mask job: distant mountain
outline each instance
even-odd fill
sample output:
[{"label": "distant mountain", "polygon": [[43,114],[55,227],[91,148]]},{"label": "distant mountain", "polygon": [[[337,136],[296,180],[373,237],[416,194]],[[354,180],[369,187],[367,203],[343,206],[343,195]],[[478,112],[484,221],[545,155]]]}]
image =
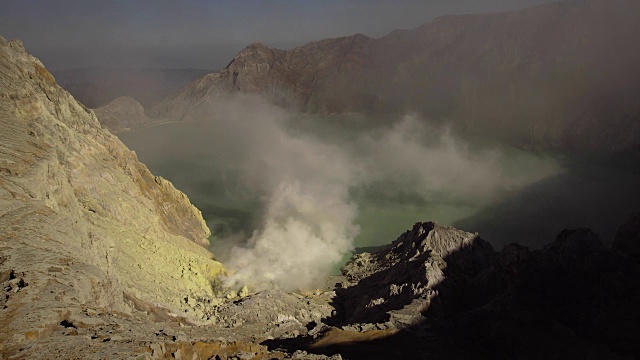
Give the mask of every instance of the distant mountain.
[{"label": "distant mountain", "polygon": [[53,74],[58,82],[63,88],[71,93],[78,101],[93,109],[106,104],[121,96],[133,97],[146,108],[154,106],[166,97],[192,81],[212,71],[211,70],[197,69],[131,69],[109,68],[83,68],[54,71]]},{"label": "distant mountain", "polygon": [[345,104],[339,109],[334,109],[335,101],[326,102],[317,97],[324,89],[337,88],[342,83],[335,82],[340,74],[352,74],[356,68],[362,68],[362,63],[374,40],[358,33],[357,35],[315,42],[287,51],[271,48],[257,42],[250,45],[244,49],[221,71],[209,74],[184,87],[149,111],[150,116],[162,118],[164,117],[183,120],[190,117],[190,111],[204,100],[218,97],[235,92],[263,94],[283,106],[295,106],[308,111],[327,113],[362,109],[361,103],[355,100],[355,92],[348,93],[351,98],[344,98]]},{"label": "distant mountain", "polygon": [[95,109],[95,113],[99,120],[102,126],[107,128],[113,134],[137,128],[146,126],[151,124],[152,120],[147,117],[144,113],[144,109],[140,103],[131,97],[122,96],[117,98],[111,102]]},{"label": "distant mountain", "polygon": [[416,111],[432,121],[450,122],[460,131],[510,142],[524,148],[589,149],[620,149],[640,146],[640,41],[640,2],[633,0],[573,0],[543,5],[515,12],[441,17],[414,30],[397,30],[380,39],[372,39],[360,34],[315,42],[287,51],[270,48],[258,43],[251,44],[237,55],[224,70],[204,76],[188,85],[149,111],[150,116],[188,119],[191,109],[207,99],[235,92],[264,94],[279,104],[297,107],[307,112],[328,114],[354,112],[389,115]]}]

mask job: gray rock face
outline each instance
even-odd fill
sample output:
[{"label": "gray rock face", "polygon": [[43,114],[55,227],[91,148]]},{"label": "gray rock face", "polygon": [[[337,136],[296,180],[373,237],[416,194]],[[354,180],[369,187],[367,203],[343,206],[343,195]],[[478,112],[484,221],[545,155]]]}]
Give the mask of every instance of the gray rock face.
[{"label": "gray rock face", "polygon": [[125,131],[150,125],[153,121],[144,114],[144,109],[141,104],[131,97],[119,97],[111,102],[94,110],[101,124],[114,134]]},{"label": "gray rock face", "polygon": [[[390,321],[394,327],[402,328],[423,320],[421,313],[429,307],[432,300],[442,291],[442,282],[449,276],[456,276],[456,284],[447,284],[451,287],[459,286],[489,266],[494,260],[493,248],[477,235],[430,222],[416,224],[413,229],[400,236],[390,247],[373,254],[365,253],[357,255],[342,268],[342,272],[354,287],[348,286],[336,293],[345,294],[340,303],[347,310],[342,321],[349,323],[370,323]],[[401,314],[406,306],[412,309]]]},{"label": "gray rock face", "polygon": [[640,3],[634,0],[585,0],[559,2],[508,13],[441,17],[414,30],[396,31],[378,40],[359,35],[323,40],[285,51],[254,44],[241,51],[226,68],[195,81],[161,103],[150,112],[152,117],[184,120],[198,115],[190,110],[211,97],[227,96],[235,92],[263,94],[279,104],[297,107],[307,112],[327,114],[357,112],[387,115],[416,111],[431,120],[452,122],[455,129],[475,135],[511,142],[521,147],[539,149],[608,150],[625,149],[640,145],[640,107],[636,100],[640,94],[639,79],[636,69],[640,66],[640,50],[635,45],[640,28]]}]

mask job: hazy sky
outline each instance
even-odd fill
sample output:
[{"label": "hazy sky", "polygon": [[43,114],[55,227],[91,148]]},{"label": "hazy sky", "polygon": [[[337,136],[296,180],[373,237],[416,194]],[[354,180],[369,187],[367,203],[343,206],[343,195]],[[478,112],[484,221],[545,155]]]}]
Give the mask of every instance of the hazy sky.
[{"label": "hazy sky", "polygon": [[353,0],[349,1],[327,0],[305,0],[295,1],[273,0],[192,0],[178,1],[170,0],[0,0],[0,35],[8,39],[21,38],[29,51],[37,56],[51,69],[103,66],[110,67],[187,67],[211,69],[221,68],[240,50],[249,43],[256,41],[281,48],[290,48],[310,41],[358,33],[378,38],[397,28],[414,28],[440,15],[511,10],[555,0]]}]

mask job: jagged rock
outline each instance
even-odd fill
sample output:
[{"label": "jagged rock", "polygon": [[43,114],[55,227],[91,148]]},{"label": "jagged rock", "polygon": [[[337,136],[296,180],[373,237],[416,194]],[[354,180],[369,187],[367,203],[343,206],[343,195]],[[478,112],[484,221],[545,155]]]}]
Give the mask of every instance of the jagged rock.
[{"label": "jagged rock", "polygon": [[[458,287],[467,285],[494,261],[493,248],[476,234],[469,233],[432,222],[417,224],[386,248],[373,254],[365,253],[357,255],[342,268],[342,273],[353,283],[344,288],[335,290],[344,312],[336,317],[339,323],[382,323],[390,321],[399,327],[406,327],[422,320],[421,312],[430,306],[430,301],[438,294],[447,297],[441,292],[454,291]],[[449,278],[454,284],[441,284]],[[402,308],[411,308],[403,312]]]},{"label": "jagged rock", "polygon": [[[340,353],[350,358],[386,357],[417,358],[428,355],[438,358],[465,359],[471,354],[477,359],[491,359],[505,355],[504,350],[509,348],[509,356],[536,359],[559,358],[579,359],[591,357],[616,358],[633,358],[640,350],[640,265],[637,259],[605,249],[597,236],[588,229],[563,230],[551,244],[534,252],[517,244],[510,244],[498,253],[476,235],[433,223],[419,223],[389,246],[376,252],[356,255],[342,270],[350,282],[336,289],[335,301],[337,313],[323,322],[341,327],[346,332],[341,338],[354,338],[349,342],[341,341],[329,333],[314,337],[312,347],[325,354]],[[366,334],[376,330],[372,325],[403,330],[373,341],[367,340]],[[640,234],[633,217],[618,233],[632,238]],[[393,349],[402,349],[401,355]]]},{"label": "jagged rock", "polygon": [[299,351],[296,351],[292,354],[291,359],[295,359],[316,360],[320,360],[324,359],[329,360],[340,360],[344,359],[339,355],[341,354],[336,354],[329,357],[324,356],[310,353],[306,353],[308,352],[301,350],[297,350]]},{"label": "jagged rock", "polygon": [[272,338],[280,336],[285,332],[295,330],[301,333],[307,333],[306,325],[313,322],[317,323],[324,317],[329,317],[333,309],[329,304],[332,298],[327,294],[307,298],[296,294],[288,293],[278,290],[269,290],[246,296],[240,299],[220,305],[212,315],[216,319],[216,323],[233,327],[243,324],[247,325],[254,324],[264,324],[270,326]]}]

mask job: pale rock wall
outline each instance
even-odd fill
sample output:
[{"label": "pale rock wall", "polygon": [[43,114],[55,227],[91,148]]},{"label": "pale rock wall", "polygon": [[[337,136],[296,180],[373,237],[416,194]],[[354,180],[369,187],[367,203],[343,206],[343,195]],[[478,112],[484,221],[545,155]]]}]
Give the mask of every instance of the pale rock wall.
[{"label": "pale rock wall", "polygon": [[27,53],[19,41],[7,41],[0,37],[0,272],[3,284],[9,284],[0,298],[0,351],[5,345],[43,336],[62,320],[87,308],[109,313],[129,313],[134,308],[190,317],[195,320],[202,315],[183,299],[187,298],[214,298],[211,282],[225,270],[207,250],[209,231],[200,213],[182,192],[175,189],[169,181],[153,176],[116,137],[101,127],[94,113],[77,102],[57,85],[53,77],[38,60]]}]

